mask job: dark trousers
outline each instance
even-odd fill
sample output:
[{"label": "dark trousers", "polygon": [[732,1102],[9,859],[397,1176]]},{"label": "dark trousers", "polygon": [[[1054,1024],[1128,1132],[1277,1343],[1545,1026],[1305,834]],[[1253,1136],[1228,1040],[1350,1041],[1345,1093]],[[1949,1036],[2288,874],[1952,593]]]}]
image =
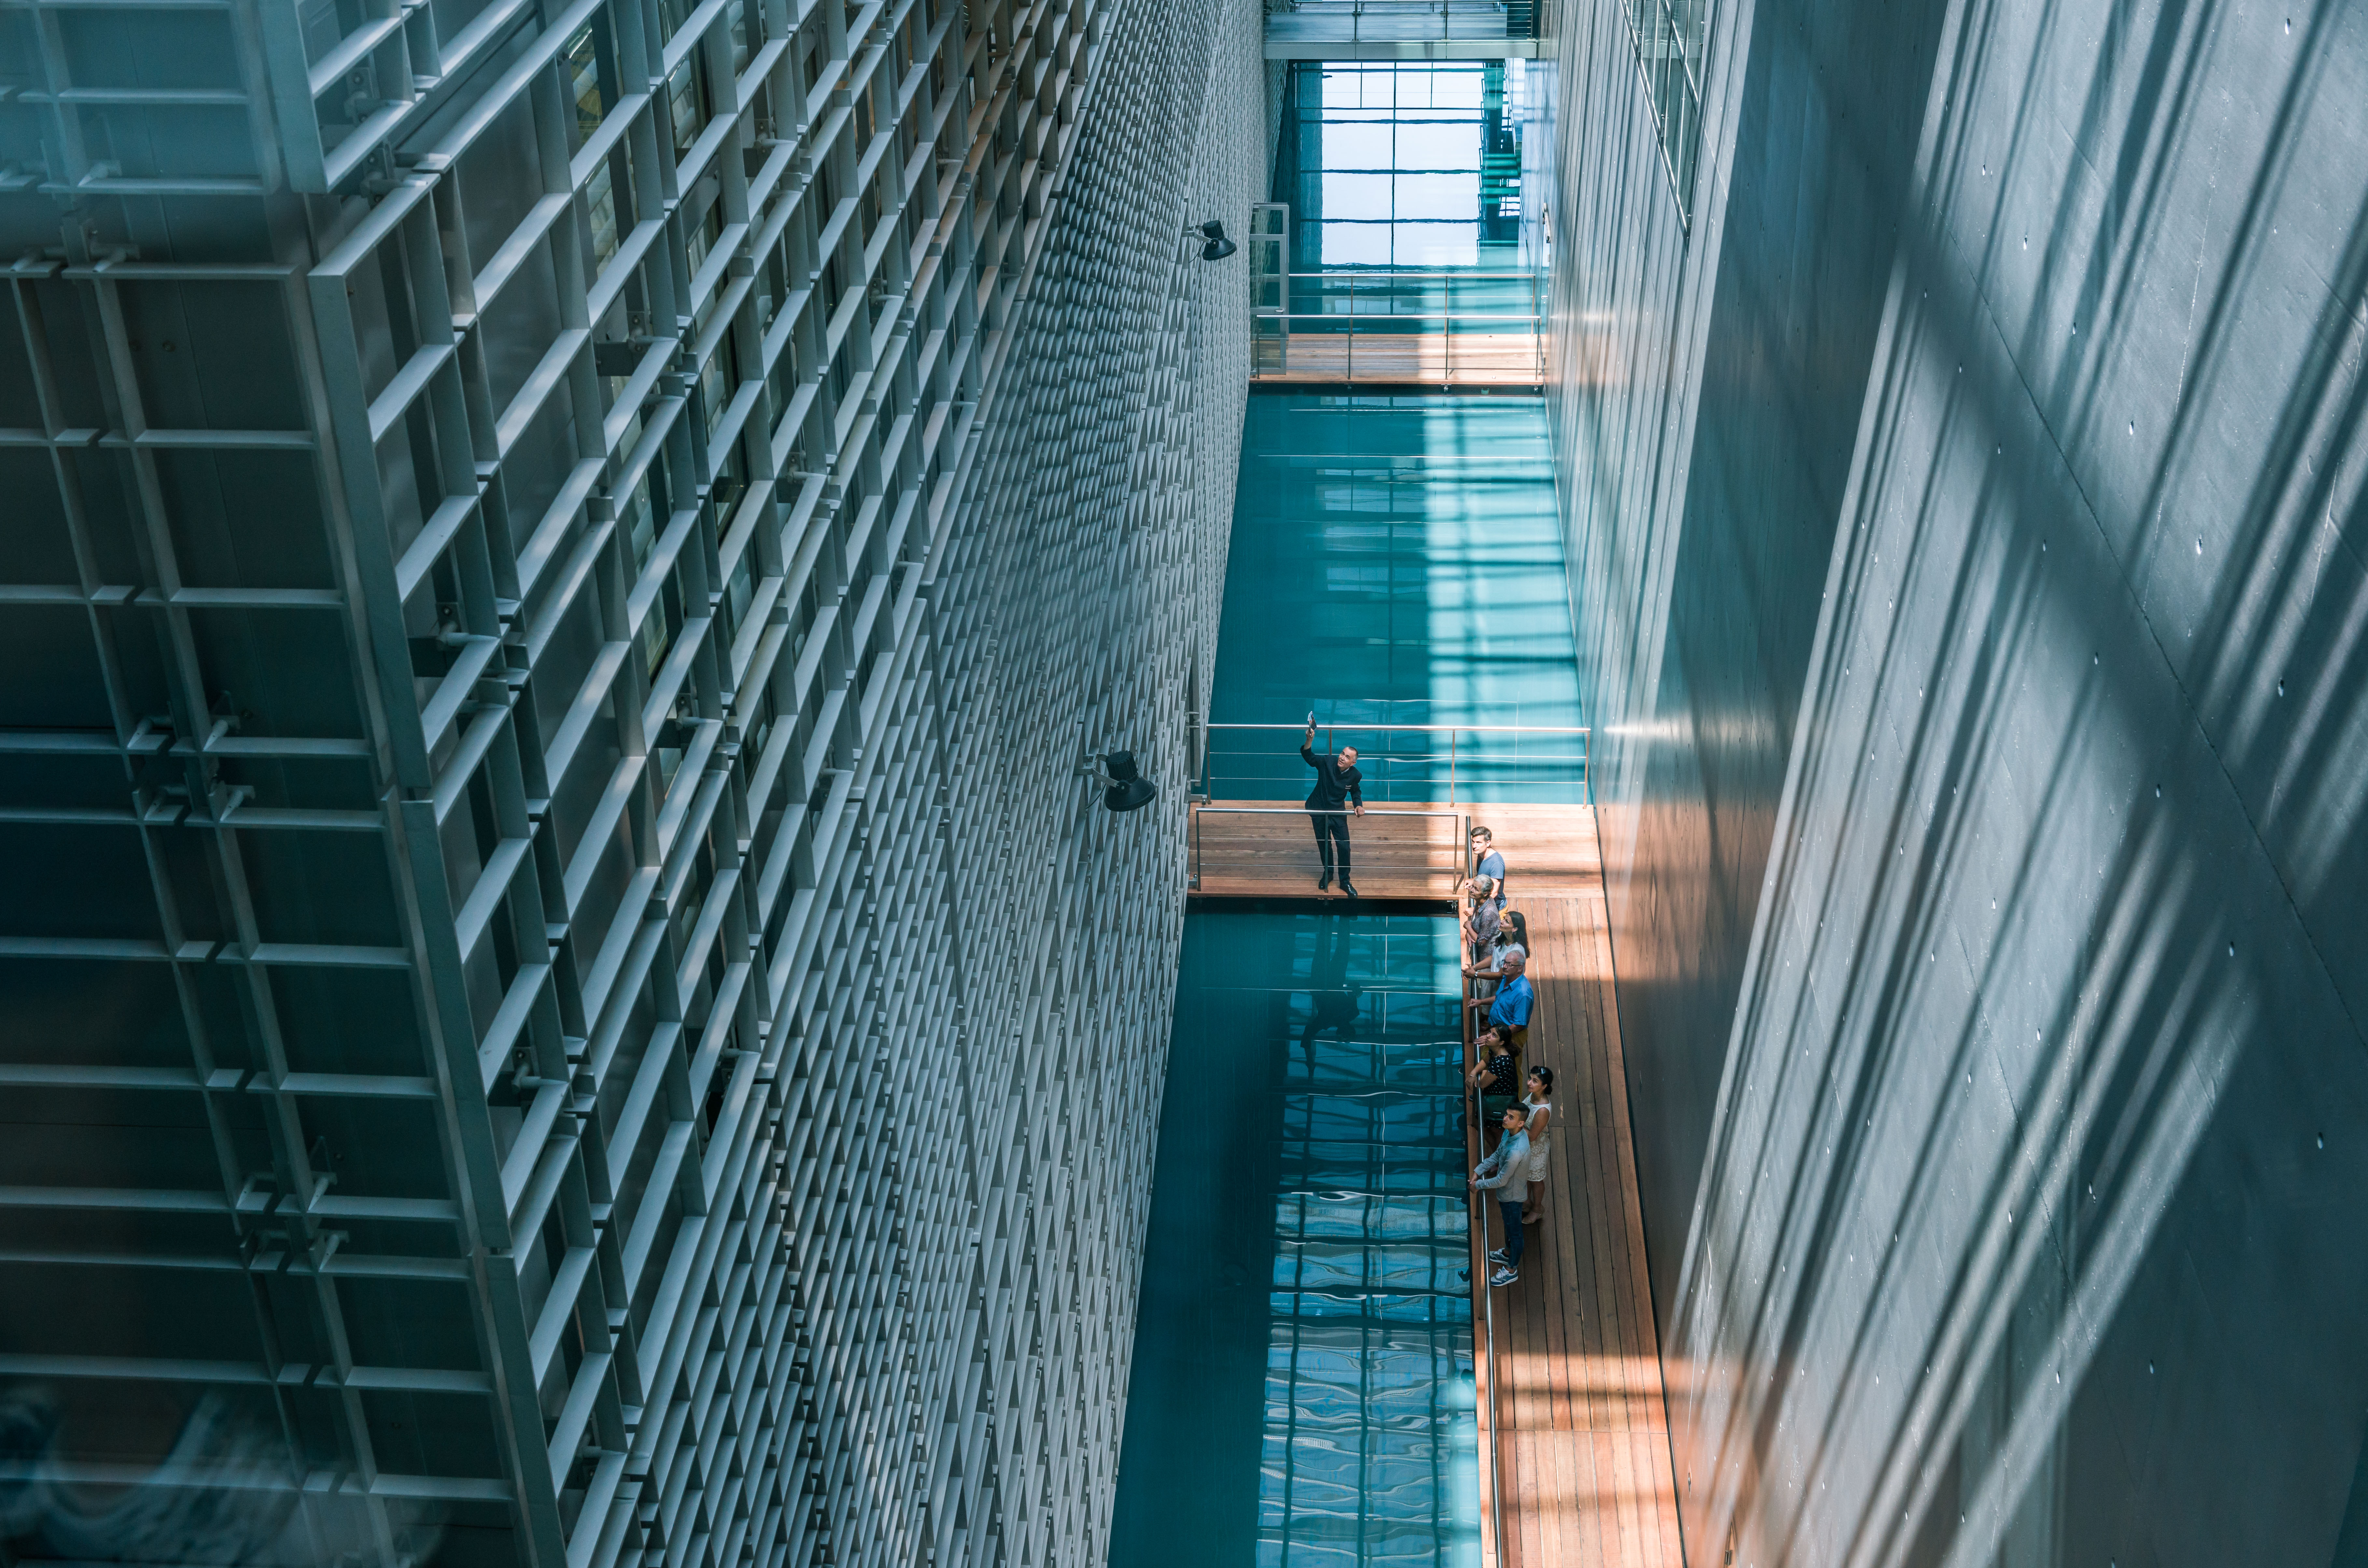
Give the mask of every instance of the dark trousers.
[{"label": "dark trousers", "polygon": [[1337,868],[1338,875],[1346,881],[1350,871],[1350,843],[1346,812],[1338,810],[1326,811],[1312,807],[1308,811],[1324,871],[1329,876]]},{"label": "dark trousers", "polygon": [[1499,1201],[1505,1238],[1501,1248],[1511,1267],[1518,1267],[1523,1253],[1524,1238],[1520,1215],[1523,1205],[1520,1200]]}]

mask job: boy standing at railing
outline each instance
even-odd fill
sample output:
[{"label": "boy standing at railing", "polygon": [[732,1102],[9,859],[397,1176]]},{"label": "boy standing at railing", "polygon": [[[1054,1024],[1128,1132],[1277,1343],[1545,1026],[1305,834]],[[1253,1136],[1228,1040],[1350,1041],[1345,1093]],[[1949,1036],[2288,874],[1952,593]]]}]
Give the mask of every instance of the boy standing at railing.
[{"label": "boy standing at railing", "polygon": [[1507,1108],[1502,1115],[1503,1136],[1495,1152],[1480,1162],[1474,1171],[1470,1185],[1489,1193],[1499,1204],[1503,1221],[1504,1244],[1488,1254],[1488,1262],[1496,1267],[1488,1280],[1491,1286],[1501,1288],[1517,1282],[1523,1244],[1520,1213],[1526,1198],[1529,1146],[1525,1131],[1528,1111],[1519,1104]]},{"label": "boy standing at railing", "polygon": [[1490,880],[1500,903],[1509,897],[1506,882],[1506,866],[1503,855],[1494,847],[1492,830],[1484,825],[1476,825],[1470,829],[1469,841],[1474,878]]}]

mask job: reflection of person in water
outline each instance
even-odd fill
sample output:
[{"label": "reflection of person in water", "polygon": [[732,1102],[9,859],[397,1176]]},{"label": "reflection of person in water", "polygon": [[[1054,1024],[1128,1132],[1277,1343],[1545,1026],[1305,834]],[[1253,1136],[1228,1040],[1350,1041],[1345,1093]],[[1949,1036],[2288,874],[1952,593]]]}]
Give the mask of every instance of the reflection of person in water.
[{"label": "reflection of person in water", "polygon": [[1360,987],[1347,978],[1349,960],[1349,928],[1346,920],[1326,920],[1319,932],[1315,961],[1310,981],[1311,1010],[1299,1040],[1312,1073],[1315,1063],[1314,1045],[1316,1035],[1326,1030],[1341,1031],[1355,1023],[1360,1012]]}]

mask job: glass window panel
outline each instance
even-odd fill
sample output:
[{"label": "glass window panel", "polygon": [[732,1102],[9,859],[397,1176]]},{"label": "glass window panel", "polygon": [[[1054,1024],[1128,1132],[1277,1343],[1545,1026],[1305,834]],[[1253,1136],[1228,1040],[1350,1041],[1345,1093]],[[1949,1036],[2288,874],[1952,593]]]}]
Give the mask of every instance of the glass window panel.
[{"label": "glass window panel", "polygon": [[1646,96],[1652,106],[1683,222],[1691,222],[1701,118],[1701,89],[1710,21],[1709,0],[1628,0],[1628,13]]},{"label": "glass window panel", "polygon": [[1395,111],[1395,72],[1333,69],[1324,73],[1322,102],[1328,112],[1334,108],[1376,110],[1386,113]]},{"label": "glass window panel", "polygon": [[620,243],[611,163],[604,160],[597,168],[586,187],[596,275],[617,252]]},{"label": "glass window panel", "polygon": [[1393,125],[1383,122],[1326,122],[1321,132],[1322,161],[1326,169],[1387,169],[1396,166]]},{"label": "glass window panel", "polygon": [[1474,222],[1461,223],[1426,222],[1402,222],[1395,225],[1395,265],[1431,267],[1476,266],[1478,262],[1478,224]]},{"label": "glass window panel", "polygon": [[1428,171],[1478,169],[1481,164],[1480,126],[1475,122],[1408,124],[1398,127],[1396,167]]},{"label": "glass window panel", "polygon": [[1387,220],[1393,215],[1392,190],[1393,176],[1386,172],[1357,173],[1328,170],[1322,176],[1322,213],[1326,220]]},{"label": "glass window panel", "polygon": [[1322,254],[1326,266],[1386,266],[1391,264],[1391,226],[1385,223],[1326,222],[1323,225]]},{"label": "glass window panel", "polygon": [[[1477,217],[1480,194],[1480,176],[1477,170],[1398,174],[1396,177],[1396,218],[1420,220],[1444,219],[1471,221]],[[1326,215],[1333,214],[1327,198]]]},{"label": "glass window panel", "polygon": [[1484,73],[1476,68],[1462,70],[1422,73],[1417,80],[1426,79],[1427,91],[1417,88],[1419,106],[1438,109],[1467,109],[1476,111],[1481,108],[1484,90]]}]

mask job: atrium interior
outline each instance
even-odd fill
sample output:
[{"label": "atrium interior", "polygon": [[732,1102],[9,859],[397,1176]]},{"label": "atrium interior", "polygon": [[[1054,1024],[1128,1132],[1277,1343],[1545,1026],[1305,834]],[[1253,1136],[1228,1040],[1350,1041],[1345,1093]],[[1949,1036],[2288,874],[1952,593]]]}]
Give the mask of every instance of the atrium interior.
[{"label": "atrium interior", "polygon": [[2368,1568],[2368,6],[2338,0],[100,0],[0,5],[0,1568]]}]

